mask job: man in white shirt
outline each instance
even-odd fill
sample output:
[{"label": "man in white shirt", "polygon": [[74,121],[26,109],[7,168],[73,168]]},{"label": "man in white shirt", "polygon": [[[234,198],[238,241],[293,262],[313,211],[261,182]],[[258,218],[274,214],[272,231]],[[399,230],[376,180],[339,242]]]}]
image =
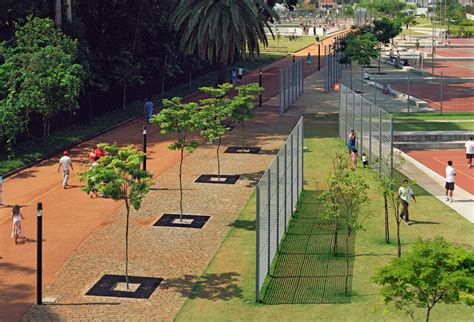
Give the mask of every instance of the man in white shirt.
[{"label": "man in white shirt", "polygon": [[70,157],[68,155],[68,151],[64,151],[63,155],[64,156],[59,159],[58,174],[60,170],[62,167],[63,175],[63,188],[67,190],[69,175],[70,175],[70,171],[73,170],[72,161]]},{"label": "man in white shirt", "polygon": [[470,137],[468,141],[465,143],[466,153],[467,164],[468,168],[471,168],[472,166],[472,160],[474,156],[474,141],[472,137]]},{"label": "man in white shirt", "polygon": [[452,196],[455,184],[455,180],[456,172],[452,165],[453,164],[451,160],[448,160],[448,165],[445,170],[446,174],[446,181],[445,185],[446,193],[446,201],[448,201],[452,202],[453,200]]},{"label": "man in white shirt", "polygon": [[414,195],[413,191],[409,185],[408,186],[408,181],[406,178],[403,182],[402,186],[398,189],[398,193],[400,197],[402,205],[402,211],[400,215],[401,218],[405,220],[406,225],[411,225],[412,223],[409,219],[409,215],[408,208],[410,200],[412,197],[416,204],[416,199]]}]

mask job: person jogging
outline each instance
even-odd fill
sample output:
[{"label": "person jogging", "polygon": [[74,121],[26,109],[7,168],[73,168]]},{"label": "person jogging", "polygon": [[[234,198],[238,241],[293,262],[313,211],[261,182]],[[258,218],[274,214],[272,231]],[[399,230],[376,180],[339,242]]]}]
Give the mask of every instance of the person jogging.
[{"label": "person jogging", "polygon": [[474,156],[474,141],[472,137],[470,137],[468,141],[465,144],[466,151],[467,167],[470,168],[472,167],[472,160]]},{"label": "person jogging", "polygon": [[68,155],[68,151],[64,151],[63,155],[64,156],[59,159],[58,174],[60,170],[62,167],[63,177],[63,188],[67,190],[68,185],[68,181],[70,174],[71,170],[73,170],[72,160],[71,159]]}]

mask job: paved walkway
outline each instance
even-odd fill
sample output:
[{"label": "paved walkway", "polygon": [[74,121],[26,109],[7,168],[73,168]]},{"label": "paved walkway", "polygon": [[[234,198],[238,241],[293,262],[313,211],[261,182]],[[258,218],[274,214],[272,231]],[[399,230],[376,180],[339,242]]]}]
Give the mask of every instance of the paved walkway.
[{"label": "paved walkway", "polygon": [[[139,215],[132,213],[130,273],[135,275],[156,276],[167,278],[154,300],[142,301],[136,306],[136,301],[111,301],[107,298],[85,298],[83,294],[104,273],[123,273],[123,209],[119,203],[102,199],[91,199],[79,189],[79,182],[74,174],[71,179],[72,189],[66,190],[60,189],[60,178],[56,171],[56,159],[47,160],[6,180],[4,187],[6,203],[24,205],[23,212],[26,218],[23,223],[26,239],[23,245],[15,245],[9,238],[11,226],[8,208],[0,209],[0,287],[0,321],[14,321],[19,319],[35,299],[35,203],[40,200],[44,203],[44,282],[46,286],[44,295],[57,298],[57,306],[32,306],[24,320],[109,317],[124,318],[142,318],[145,311],[150,312],[150,318],[171,319],[179,308],[193,284],[193,280],[199,276],[217,249],[238,212],[244,205],[261,173],[273,158],[273,154],[298,118],[294,115],[277,118],[278,109],[270,98],[278,93],[278,70],[290,63],[292,58],[288,57],[263,68],[266,105],[258,111],[254,129],[248,130],[249,144],[257,144],[263,147],[265,153],[258,155],[258,161],[243,155],[231,157],[223,155],[223,172],[233,173],[237,169],[243,178],[236,187],[209,186],[192,183],[194,178],[201,173],[213,171],[214,154],[203,148],[187,158],[186,181],[190,187],[186,194],[186,211],[214,215],[204,231],[184,231],[178,235],[175,230],[157,229],[151,226],[162,212],[176,212],[177,189],[176,167],[177,153],[165,149],[170,141],[170,136],[158,135],[159,127],[149,128],[149,156],[148,167],[155,175],[157,182],[156,190],[150,193]],[[140,144],[142,120],[137,120],[72,149],[71,156],[80,169],[86,169],[86,149],[98,142],[116,142],[120,144]],[[298,57],[305,57],[309,50],[315,58],[318,50],[313,46],[298,53]],[[245,76],[246,83],[258,80],[258,72],[252,72]],[[316,71],[317,65],[305,66],[305,76]],[[237,134],[233,133],[225,140],[235,145]],[[276,125],[268,129],[269,121]]]}]

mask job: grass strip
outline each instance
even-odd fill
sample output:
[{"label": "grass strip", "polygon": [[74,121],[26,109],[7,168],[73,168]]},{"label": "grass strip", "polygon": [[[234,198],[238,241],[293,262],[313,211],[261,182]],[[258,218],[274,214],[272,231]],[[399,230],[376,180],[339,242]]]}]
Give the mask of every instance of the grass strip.
[{"label": "grass strip", "polygon": [[474,122],[449,122],[427,123],[420,122],[418,123],[394,123],[394,131],[470,131],[474,131]]}]

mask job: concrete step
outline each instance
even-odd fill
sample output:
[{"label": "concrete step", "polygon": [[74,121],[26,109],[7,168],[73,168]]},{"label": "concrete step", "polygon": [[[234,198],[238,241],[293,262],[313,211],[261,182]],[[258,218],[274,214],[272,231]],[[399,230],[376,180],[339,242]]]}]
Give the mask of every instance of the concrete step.
[{"label": "concrete step", "polygon": [[440,149],[438,150],[445,149],[463,149],[464,147],[465,141],[461,141],[439,142],[399,142],[395,141],[394,144],[395,147],[401,150],[423,150]]},{"label": "concrete step", "polygon": [[474,137],[474,131],[395,131],[394,134],[394,142],[410,142],[431,143],[431,142],[436,144],[442,142],[450,143],[455,141],[464,142],[463,145],[469,138]]}]

